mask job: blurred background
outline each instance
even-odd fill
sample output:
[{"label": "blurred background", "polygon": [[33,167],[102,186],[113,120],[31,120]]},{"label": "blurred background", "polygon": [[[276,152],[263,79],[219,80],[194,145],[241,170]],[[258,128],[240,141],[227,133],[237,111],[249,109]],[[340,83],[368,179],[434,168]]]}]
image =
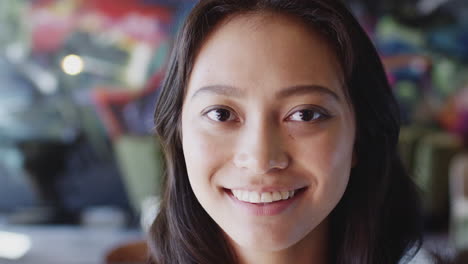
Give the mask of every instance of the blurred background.
[{"label": "blurred background", "polygon": [[[48,263],[144,263],[146,258],[144,242],[146,231],[158,211],[161,168],[160,149],[153,132],[153,110],[176,31],[195,2],[191,0],[0,0],[0,263]],[[379,50],[395,94],[399,102],[404,125],[400,137],[400,152],[408,170],[422,190],[425,216],[425,248],[447,259],[461,259],[468,248],[468,0],[347,0],[347,4],[360,21]]]}]

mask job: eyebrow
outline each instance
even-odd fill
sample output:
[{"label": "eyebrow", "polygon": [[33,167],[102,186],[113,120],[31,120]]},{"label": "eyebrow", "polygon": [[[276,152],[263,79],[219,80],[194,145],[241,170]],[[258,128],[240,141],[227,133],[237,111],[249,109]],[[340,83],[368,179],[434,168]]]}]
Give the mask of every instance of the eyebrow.
[{"label": "eyebrow", "polygon": [[213,93],[219,95],[227,96],[232,97],[237,97],[239,98],[244,96],[245,92],[237,88],[232,86],[222,85],[209,85],[211,86],[206,86],[199,89],[192,95],[192,99],[199,95],[199,94],[206,93]]},{"label": "eyebrow", "polygon": [[340,101],[340,97],[334,92],[331,89],[324,86],[318,85],[298,85],[296,86],[292,86],[282,90],[277,93],[276,96],[277,98],[281,98],[295,96],[300,96],[308,94],[313,93],[325,94],[330,96],[335,99],[335,100]]},{"label": "eyebrow", "polygon": [[[318,85],[296,85],[281,90],[275,95],[277,99],[288,97],[296,96],[300,96],[313,93],[325,94],[330,96],[336,100],[341,101],[338,95],[330,89],[324,86]],[[208,86],[205,86],[199,89],[192,95],[192,99],[199,95],[203,93],[212,93],[220,95],[239,98],[245,96],[245,92],[237,87],[225,85],[212,85]]]}]

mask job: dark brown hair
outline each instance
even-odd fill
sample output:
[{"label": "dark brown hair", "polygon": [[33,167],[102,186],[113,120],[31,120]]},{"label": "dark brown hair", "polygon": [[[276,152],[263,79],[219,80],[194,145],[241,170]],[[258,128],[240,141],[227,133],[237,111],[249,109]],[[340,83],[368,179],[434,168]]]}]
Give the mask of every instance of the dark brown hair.
[{"label": "dark brown hair", "polygon": [[156,107],[155,118],[156,130],[161,142],[165,158],[165,174],[162,201],[159,214],[152,227],[149,242],[153,261],[158,264],[193,263],[212,264],[237,262],[234,252],[224,238],[222,230],[208,215],[197,200],[189,184],[181,142],[180,133],[181,112],[187,84],[197,52],[209,33],[224,19],[230,16],[247,12],[269,12],[297,17],[306,24],[320,31],[331,44],[335,50],[344,73],[346,90],[355,113],[357,125],[355,148],[358,162],[351,172],[350,180],[343,197],[330,216],[331,251],[332,263],[367,264],[396,264],[412,248],[419,249],[421,241],[420,203],[415,186],[405,171],[397,153],[397,144],[399,133],[399,112],[379,57],[371,42],[356,20],[342,3],[334,0],[201,0],[190,13],[177,38],[161,93]]}]

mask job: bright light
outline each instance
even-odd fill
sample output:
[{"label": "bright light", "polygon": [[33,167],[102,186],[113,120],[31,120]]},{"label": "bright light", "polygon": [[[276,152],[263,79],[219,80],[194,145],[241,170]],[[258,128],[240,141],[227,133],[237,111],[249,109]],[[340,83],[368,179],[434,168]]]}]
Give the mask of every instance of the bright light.
[{"label": "bright light", "polygon": [[84,68],[84,64],[83,59],[79,56],[72,54],[71,55],[67,55],[62,61],[62,68],[65,73],[71,75],[76,75],[80,74],[83,70]]},{"label": "bright light", "polygon": [[25,255],[27,251],[31,248],[31,241],[29,237],[25,235],[7,232],[0,231],[0,258],[13,259],[18,259]]}]

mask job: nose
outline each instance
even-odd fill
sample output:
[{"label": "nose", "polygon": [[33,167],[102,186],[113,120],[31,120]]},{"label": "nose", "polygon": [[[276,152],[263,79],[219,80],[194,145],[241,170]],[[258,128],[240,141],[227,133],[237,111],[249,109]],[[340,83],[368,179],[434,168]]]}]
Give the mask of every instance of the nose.
[{"label": "nose", "polygon": [[234,163],[237,168],[247,169],[250,173],[259,174],[265,174],[275,169],[284,169],[288,167],[290,162],[289,157],[283,146],[282,137],[279,128],[274,126],[272,122],[264,121],[244,127],[242,134],[242,140],[240,140],[234,156]]}]

